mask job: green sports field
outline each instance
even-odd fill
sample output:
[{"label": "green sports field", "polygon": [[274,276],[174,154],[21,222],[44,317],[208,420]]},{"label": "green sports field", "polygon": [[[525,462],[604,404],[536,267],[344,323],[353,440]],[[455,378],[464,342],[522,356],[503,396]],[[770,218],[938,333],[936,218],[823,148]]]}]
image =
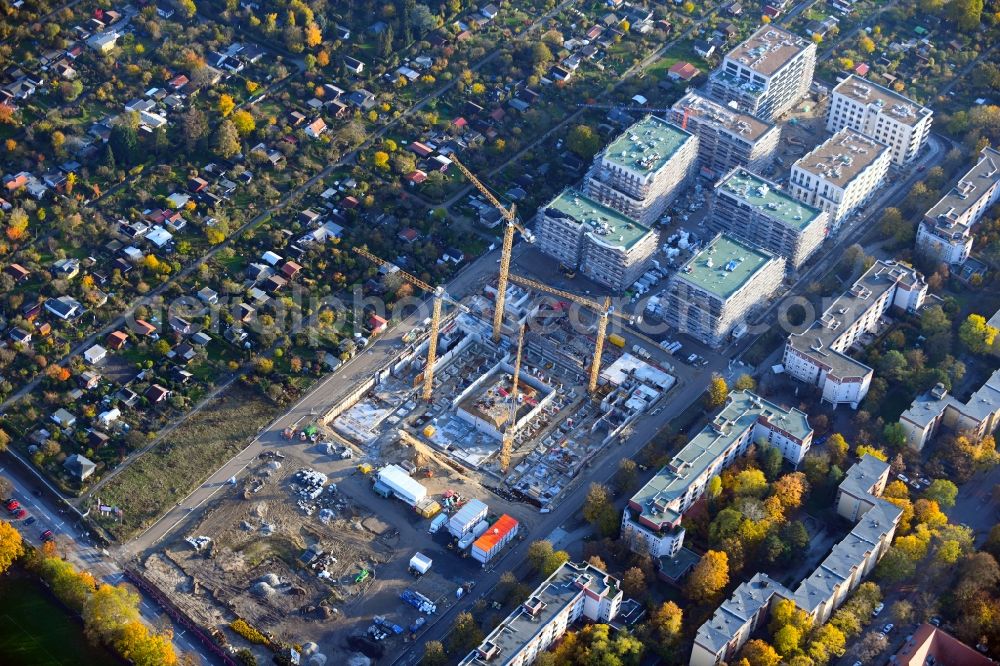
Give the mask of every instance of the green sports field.
[{"label": "green sports field", "polygon": [[122,663],[112,652],[90,645],[84,636],[81,623],[72,617],[48,592],[41,584],[27,574],[14,570],[0,577],[0,664],[7,666],[93,666],[113,665]]}]

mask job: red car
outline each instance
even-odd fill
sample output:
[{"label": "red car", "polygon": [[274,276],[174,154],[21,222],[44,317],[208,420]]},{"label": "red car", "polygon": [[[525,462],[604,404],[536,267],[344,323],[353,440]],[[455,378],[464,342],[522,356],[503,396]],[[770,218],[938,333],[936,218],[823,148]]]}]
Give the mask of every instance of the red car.
[{"label": "red car", "polygon": [[17,519],[22,519],[26,517],[27,516],[27,512],[24,508],[17,510],[14,514],[14,518]]},{"label": "red car", "polygon": [[41,541],[50,541],[54,539],[54,533],[50,530],[46,530],[40,535]]},{"label": "red car", "polygon": [[20,508],[20,504],[17,500],[11,499],[6,503],[6,507],[9,512],[12,513],[16,512]]}]

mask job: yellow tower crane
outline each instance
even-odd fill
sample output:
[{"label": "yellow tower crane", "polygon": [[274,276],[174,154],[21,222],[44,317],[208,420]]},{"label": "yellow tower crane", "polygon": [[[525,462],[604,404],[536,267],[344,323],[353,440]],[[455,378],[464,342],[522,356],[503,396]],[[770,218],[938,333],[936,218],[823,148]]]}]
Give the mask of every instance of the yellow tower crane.
[{"label": "yellow tower crane", "polygon": [[525,287],[551,294],[586,307],[598,315],[597,330],[594,355],[589,373],[588,392],[593,396],[596,392],[598,379],[600,374],[600,365],[606,336],[609,317],[613,315],[626,320],[629,318],[615,312],[612,307],[610,297],[605,297],[603,304],[569,292],[560,290],[516,274],[509,274],[510,281]]},{"label": "yellow tower crane", "polygon": [[449,158],[465,176],[502,215],[506,222],[506,226],[503,237],[493,323],[493,342],[499,342],[504,314],[504,305],[515,231],[519,231],[524,239],[529,243],[534,242],[534,235],[517,221],[516,214],[516,206],[512,205],[510,209],[505,208],[479,179],[452,154]]},{"label": "yellow tower crane", "polygon": [[502,444],[499,459],[501,472],[506,472],[509,466],[511,457],[514,437],[516,436],[516,420],[518,408],[519,388],[519,377],[523,351],[524,329],[523,324],[519,330],[517,353],[513,371],[510,415],[502,439]]},{"label": "yellow tower crane", "polygon": [[396,265],[373,254],[364,248],[354,247],[354,251],[377,265],[396,268],[396,272],[402,279],[433,296],[432,308],[431,327],[428,343],[426,367],[424,371],[422,396],[424,400],[430,402],[433,394],[433,375],[436,358],[439,328],[443,301],[447,300],[464,309],[462,305],[448,296],[443,286],[433,287],[412,275],[400,269]]}]

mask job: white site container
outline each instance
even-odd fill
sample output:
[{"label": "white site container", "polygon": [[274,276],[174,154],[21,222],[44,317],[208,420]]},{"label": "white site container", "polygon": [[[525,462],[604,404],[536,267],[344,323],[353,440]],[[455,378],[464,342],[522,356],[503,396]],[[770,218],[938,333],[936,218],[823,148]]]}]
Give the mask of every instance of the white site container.
[{"label": "white site container", "polygon": [[404,469],[396,465],[387,465],[378,471],[378,479],[381,483],[390,488],[395,496],[412,506],[426,497],[427,491],[424,486],[409,476]]},{"label": "white site container", "polygon": [[409,563],[409,568],[421,575],[426,574],[430,569],[432,565],[432,559],[417,551],[411,559]]},{"label": "white site container", "polygon": [[488,506],[483,502],[477,499],[472,499],[459,509],[451,518],[449,522],[449,532],[456,538],[460,539],[472,530],[476,524],[485,518],[488,513]]}]

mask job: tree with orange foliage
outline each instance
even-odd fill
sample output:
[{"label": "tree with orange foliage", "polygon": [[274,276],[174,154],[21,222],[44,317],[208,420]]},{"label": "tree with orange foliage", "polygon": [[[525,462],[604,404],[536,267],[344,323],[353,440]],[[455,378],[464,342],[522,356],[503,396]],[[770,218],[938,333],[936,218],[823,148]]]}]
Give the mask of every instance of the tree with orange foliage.
[{"label": "tree with orange foliage", "polygon": [[10,214],[7,227],[5,232],[8,238],[12,241],[16,241],[21,240],[24,236],[28,226],[28,214],[20,207],[13,210]]}]

